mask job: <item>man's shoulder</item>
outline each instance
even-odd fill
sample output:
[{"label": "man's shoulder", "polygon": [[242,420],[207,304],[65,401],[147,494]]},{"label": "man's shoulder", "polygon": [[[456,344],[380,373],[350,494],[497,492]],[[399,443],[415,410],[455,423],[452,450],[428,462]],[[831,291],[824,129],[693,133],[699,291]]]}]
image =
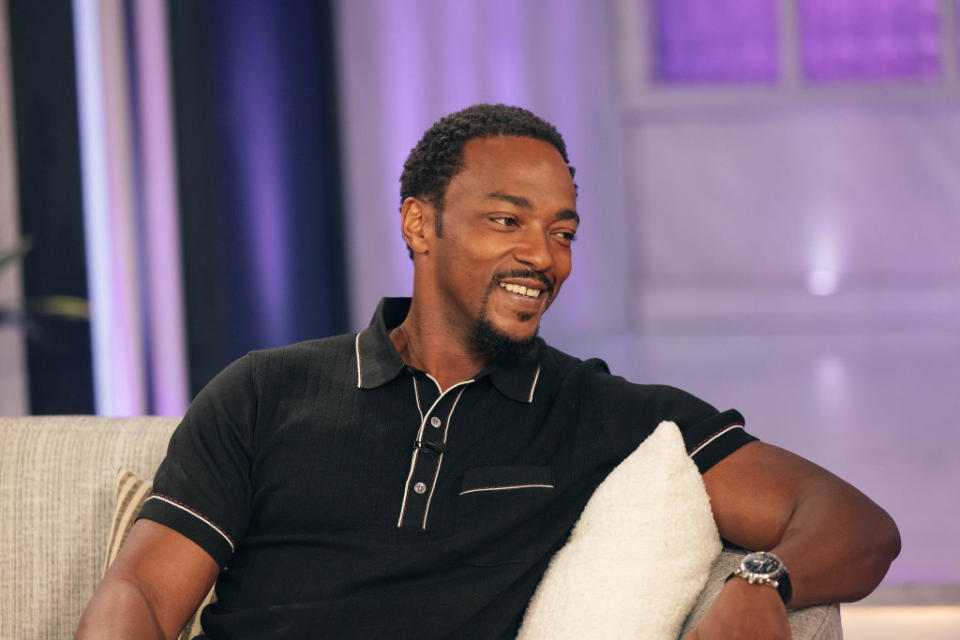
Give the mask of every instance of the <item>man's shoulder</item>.
[{"label": "man's shoulder", "polygon": [[332,373],[336,371],[355,367],[355,342],[357,334],[352,333],[302,341],[282,346],[250,351],[247,356],[251,361],[256,374],[275,374],[282,371],[298,372],[304,368],[315,371],[319,368]]},{"label": "man's shoulder", "polygon": [[352,350],[358,333],[345,333],[339,335],[310,339],[276,347],[252,350],[250,353],[262,358],[279,358],[310,354],[348,347]]},{"label": "man's shoulder", "polygon": [[542,342],[541,361],[560,372],[562,377],[567,378],[573,375],[577,385],[590,384],[589,389],[593,392],[607,392],[615,395],[632,394],[640,397],[684,400],[693,397],[685,390],[666,384],[634,381],[612,372],[606,362],[598,356],[584,359],[574,356]]},{"label": "man's shoulder", "polygon": [[597,357],[584,359],[570,354],[548,344],[541,339],[540,344],[540,361],[546,371],[555,372],[560,379],[568,379],[572,376],[579,378],[583,376],[591,376],[601,374],[609,375],[609,368],[603,360]]}]

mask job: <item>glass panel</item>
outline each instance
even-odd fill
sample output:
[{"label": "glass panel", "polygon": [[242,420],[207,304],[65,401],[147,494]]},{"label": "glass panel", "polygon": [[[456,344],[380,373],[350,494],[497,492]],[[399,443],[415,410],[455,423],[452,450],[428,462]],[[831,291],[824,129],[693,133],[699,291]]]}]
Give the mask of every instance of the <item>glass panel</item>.
[{"label": "glass panel", "polygon": [[654,73],[656,81],[668,83],[773,83],[778,74],[777,27],[776,0],[656,0],[653,5],[655,14],[656,62]]},{"label": "glass panel", "polygon": [[799,11],[802,45],[802,59],[805,76],[813,82],[827,82],[850,79],[859,80],[901,78],[935,78],[940,74],[938,0],[799,0]]}]

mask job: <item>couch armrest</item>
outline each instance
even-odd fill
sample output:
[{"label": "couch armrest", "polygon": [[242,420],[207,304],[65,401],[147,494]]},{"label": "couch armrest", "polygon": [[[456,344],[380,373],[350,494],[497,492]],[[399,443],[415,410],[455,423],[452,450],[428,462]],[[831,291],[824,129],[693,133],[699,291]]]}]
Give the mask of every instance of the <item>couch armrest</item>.
[{"label": "couch armrest", "polygon": [[[839,607],[836,603],[828,605],[821,605],[790,611],[788,617],[793,640],[841,640],[842,634]],[[680,638],[685,638],[704,616],[721,589],[727,576],[737,568],[744,552],[725,548],[714,562],[706,585],[700,594],[693,608],[685,621]]]}]

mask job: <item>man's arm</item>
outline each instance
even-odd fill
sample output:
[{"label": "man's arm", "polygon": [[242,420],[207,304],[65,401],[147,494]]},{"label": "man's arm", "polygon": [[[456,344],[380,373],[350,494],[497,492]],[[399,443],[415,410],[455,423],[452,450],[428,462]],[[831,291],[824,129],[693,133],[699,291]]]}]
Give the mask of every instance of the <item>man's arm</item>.
[{"label": "man's arm", "polygon": [[170,640],[176,638],[183,626],[208,592],[219,574],[219,568],[213,558],[194,542],[172,529],[150,520],[142,519],[137,521],[83,613],[74,640],[87,638],[146,639]]},{"label": "man's arm", "polygon": [[[900,549],[900,534],[891,517],[857,489],[820,467],[785,450],[759,442],[752,442],[740,448],[706,472],[703,477],[720,534],[724,539],[751,550],[766,550],[775,553],[789,570],[793,593],[789,607],[796,608],[818,603],[852,601],[866,596],[877,586]],[[775,589],[735,578],[726,584],[708,614],[690,637],[699,640],[732,637],[766,638],[789,637],[784,608]],[[738,628],[748,635],[736,635]]]}]

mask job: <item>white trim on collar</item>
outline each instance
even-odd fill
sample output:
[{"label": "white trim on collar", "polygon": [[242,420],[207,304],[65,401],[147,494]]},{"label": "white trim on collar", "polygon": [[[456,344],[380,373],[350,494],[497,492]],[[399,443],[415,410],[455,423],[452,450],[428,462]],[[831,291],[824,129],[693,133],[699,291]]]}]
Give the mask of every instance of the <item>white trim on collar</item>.
[{"label": "white trim on collar", "polygon": [[359,348],[359,343],[360,333],[357,333],[355,344],[355,348],[357,363],[357,387],[362,389],[361,362]]},{"label": "white trim on collar", "polygon": [[528,403],[532,403],[534,392],[538,381],[541,368],[539,364],[538,364],[533,381],[531,385],[527,400]]}]

